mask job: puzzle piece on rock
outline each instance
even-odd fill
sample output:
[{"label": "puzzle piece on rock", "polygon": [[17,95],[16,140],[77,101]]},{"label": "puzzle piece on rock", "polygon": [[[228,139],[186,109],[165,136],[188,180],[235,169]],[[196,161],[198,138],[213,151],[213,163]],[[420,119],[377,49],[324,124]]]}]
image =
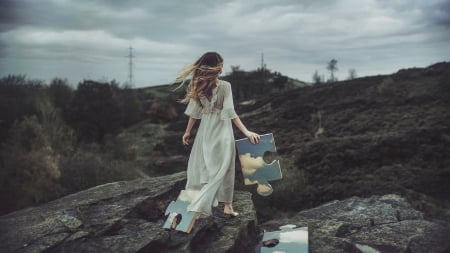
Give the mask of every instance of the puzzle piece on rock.
[{"label": "puzzle piece on rock", "polygon": [[289,225],[285,226],[281,226],[279,231],[265,232],[261,243],[260,244],[260,252],[263,253],[286,252],[287,253],[308,253],[308,227],[295,228],[295,225]]},{"label": "puzzle piece on rock", "polygon": [[268,164],[263,159],[266,152],[276,152],[276,148],[273,134],[269,134],[261,135],[260,142],[256,144],[252,144],[247,138],[236,140],[236,146],[240,161],[244,178],[244,183],[247,185],[258,184],[257,193],[263,196],[268,196],[273,192],[273,188],[269,183],[269,181],[282,179],[281,170],[279,160],[275,160]]},{"label": "puzzle piece on rock", "polygon": [[190,202],[181,196],[186,195],[185,191],[181,191],[176,201],[172,201],[168,206],[165,211],[165,215],[168,216],[162,228],[170,229],[174,229],[180,231],[187,232],[185,233],[190,233],[194,225],[196,218],[196,212],[188,211],[187,208]]}]

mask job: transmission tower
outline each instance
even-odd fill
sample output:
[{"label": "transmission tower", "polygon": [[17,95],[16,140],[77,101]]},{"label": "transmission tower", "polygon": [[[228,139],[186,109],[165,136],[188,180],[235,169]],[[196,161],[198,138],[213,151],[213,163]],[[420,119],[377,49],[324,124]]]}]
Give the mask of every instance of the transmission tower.
[{"label": "transmission tower", "polygon": [[129,68],[128,79],[128,83],[130,87],[133,87],[133,78],[134,80],[133,73],[133,57],[134,57],[133,53],[133,49],[130,45],[129,50],[129,55],[128,53],[129,62]]},{"label": "transmission tower", "polygon": [[264,54],[262,51],[261,56],[261,71],[264,72],[265,67],[264,58]]}]

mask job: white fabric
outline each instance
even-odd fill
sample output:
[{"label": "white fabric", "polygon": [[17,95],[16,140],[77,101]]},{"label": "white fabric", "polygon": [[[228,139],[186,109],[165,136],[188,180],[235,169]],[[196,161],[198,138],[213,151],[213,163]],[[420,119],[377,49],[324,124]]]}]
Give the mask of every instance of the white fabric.
[{"label": "white fabric", "polygon": [[199,192],[188,207],[189,211],[201,212],[207,214],[211,214],[211,206],[217,206],[218,202],[231,202],[233,198],[235,167],[235,143],[231,119],[236,118],[237,115],[234,109],[231,86],[229,82],[219,80],[218,85],[213,91],[213,95],[210,102],[207,98],[201,98],[199,102],[191,100],[186,109],[185,114],[191,117],[201,120],[191,152],[188,163],[186,190],[199,190]]}]

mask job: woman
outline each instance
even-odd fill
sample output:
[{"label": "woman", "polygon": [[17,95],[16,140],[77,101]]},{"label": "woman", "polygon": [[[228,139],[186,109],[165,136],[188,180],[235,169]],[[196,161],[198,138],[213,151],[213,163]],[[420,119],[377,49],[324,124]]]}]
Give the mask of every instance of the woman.
[{"label": "woman", "polygon": [[181,102],[188,104],[185,113],[189,118],[186,129],[182,139],[183,145],[189,145],[190,133],[197,120],[201,120],[188,162],[186,190],[200,191],[195,196],[188,207],[189,211],[211,215],[211,206],[217,206],[219,202],[224,202],[224,216],[235,217],[239,214],[233,210],[232,202],[233,198],[235,170],[235,142],[231,121],[253,143],[259,142],[259,135],[248,130],[239,118],[234,109],[232,92],[230,83],[218,79],[223,67],[223,59],[217,52],[207,52],[194,63],[185,68],[177,78],[176,82],[182,82],[181,87],[187,77],[192,73],[192,77],[188,87],[186,96]]}]

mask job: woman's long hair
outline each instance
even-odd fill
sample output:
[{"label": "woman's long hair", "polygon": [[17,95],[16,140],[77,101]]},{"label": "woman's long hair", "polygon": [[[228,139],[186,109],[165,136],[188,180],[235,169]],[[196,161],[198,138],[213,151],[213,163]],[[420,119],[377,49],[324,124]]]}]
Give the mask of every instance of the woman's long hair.
[{"label": "woman's long hair", "polygon": [[198,100],[202,97],[211,98],[213,89],[217,86],[217,80],[222,70],[223,66],[223,59],[218,53],[214,52],[208,52],[203,55],[196,61],[192,64],[183,69],[176,79],[175,83],[180,82],[182,83],[175,89],[177,89],[183,86],[185,82],[187,77],[193,72],[193,75],[187,88],[187,94],[180,102],[184,103],[188,103],[192,99]]}]

